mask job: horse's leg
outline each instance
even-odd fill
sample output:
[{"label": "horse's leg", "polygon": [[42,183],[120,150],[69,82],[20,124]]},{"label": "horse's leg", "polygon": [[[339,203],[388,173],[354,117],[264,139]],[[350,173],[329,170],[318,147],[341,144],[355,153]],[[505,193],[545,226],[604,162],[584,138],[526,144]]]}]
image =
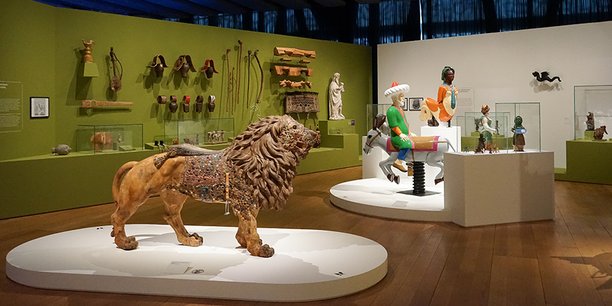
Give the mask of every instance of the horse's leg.
[{"label": "horse's leg", "polygon": [[138,243],[134,236],[127,236],[125,230],[125,225],[128,220],[148,198],[148,195],[141,193],[130,193],[124,192],[119,194],[116,203],[116,210],[111,216],[111,223],[113,227],[111,235],[114,239],[115,243],[117,247],[126,250],[137,249]]},{"label": "horse's leg", "polygon": [[443,152],[436,152],[434,153],[429,153],[427,156],[426,161],[428,165],[433,167],[437,167],[441,170],[439,172],[436,176],[433,183],[437,184],[443,181],[444,181],[444,169],[443,156]]},{"label": "horse's leg", "polygon": [[398,153],[393,151],[387,159],[380,162],[379,165],[385,175],[389,181],[398,183],[399,185],[399,176],[395,175],[392,170],[391,167],[397,158]]},{"label": "horse's leg", "polygon": [[181,213],[182,208],[188,196],[184,195],[179,192],[167,189],[163,189],[160,193],[160,197],[164,203],[165,214],[164,217],[165,221],[172,227],[176,235],[178,241],[182,244],[188,246],[199,246],[203,244],[203,238],[196,233],[190,234],[187,231],[182,220]]},{"label": "horse's leg", "polygon": [[263,244],[257,232],[257,224],[256,217],[259,210],[256,208],[252,208],[239,211],[236,214],[239,220],[239,227],[237,235],[237,239],[241,245],[246,241],[246,247],[251,255],[263,257],[271,257],[274,253],[274,249],[267,244]]}]

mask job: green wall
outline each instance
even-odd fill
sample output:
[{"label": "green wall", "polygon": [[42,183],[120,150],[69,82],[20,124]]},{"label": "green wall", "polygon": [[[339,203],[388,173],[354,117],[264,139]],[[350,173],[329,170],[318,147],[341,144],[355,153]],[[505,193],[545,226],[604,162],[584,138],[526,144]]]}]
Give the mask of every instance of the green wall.
[{"label": "green wall", "polygon": [[[0,218],[101,203],[110,201],[110,178],[121,163],[155,153],[151,151],[123,153],[111,157],[104,154],[57,156],[50,155],[50,148],[65,142],[76,150],[76,128],[80,125],[143,124],[144,142],[151,142],[154,137],[164,134],[165,122],[181,120],[205,121],[214,118],[234,118],[235,132],[239,133],[250,123],[251,113],[245,104],[248,99],[253,106],[260,74],[253,59],[249,90],[247,94],[247,50],[258,50],[264,71],[264,91],[257,116],[283,114],[283,89],[279,88],[278,81],[283,79],[272,75],[270,69],[277,60],[272,53],[275,46],[316,50],[318,56],[307,66],[313,69],[313,75],[307,78],[313,85],[310,91],[319,92],[320,113],[316,114],[293,116],[308,127],[315,128],[319,120],[327,120],[327,92],[332,73],[339,72],[346,89],[343,96],[345,118],[356,119],[355,133],[340,138],[342,145],[327,142],[330,148],[315,149],[298,168],[299,173],[314,172],[359,164],[359,135],[364,135],[367,128],[365,120],[366,105],[371,103],[371,48],[348,44],[253,32],[57,8],[31,1],[8,0],[3,2],[0,23],[1,56],[0,61],[0,81],[17,81],[23,83],[23,128],[19,131],[0,133],[0,140],[5,146],[0,152],[0,173],[12,183],[1,186],[0,191],[11,199],[12,205],[29,209],[2,208]],[[180,55],[190,54],[197,69],[210,57],[220,73],[209,80],[199,73],[190,72],[186,80],[173,73],[169,66],[161,79],[156,79],[147,67],[155,54],[163,54],[170,67]],[[157,95],[190,95],[194,104],[196,95],[212,95],[217,96],[217,107],[214,113],[170,113],[155,102]],[[238,62],[238,39],[243,42],[240,99],[233,113],[227,107],[227,75]],[[122,88],[115,96],[109,89],[109,72],[108,53],[110,46],[114,49],[124,68]],[[94,39],[93,57],[100,74],[94,78],[82,77],[81,51],[83,47],[81,40]],[[132,109],[83,111],[80,107],[82,99],[134,102]],[[50,117],[46,119],[29,119],[29,99],[33,96],[50,96]],[[100,194],[81,187],[80,183],[104,189]],[[227,58],[232,68],[225,68]],[[45,204],[35,204],[43,197]],[[231,50],[226,59],[226,48]]]},{"label": "green wall", "polygon": [[[194,103],[196,95],[215,95],[219,104],[211,117],[234,117],[236,133],[242,131],[249,123],[251,114],[246,105],[247,96],[254,102],[259,79],[257,68],[253,60],[249,96],[246,95],[247,79],[246,60],[247,50],[258,50],[264,69],[264,88],[259,115],[283,114],[283,90],[277,85],[280,77],[272,76],[270,72],[274,46],[293,47],[317,51],[317,58],[309,65],[314,74],[308,78],[313,84],[312,91],[319,92],[320,112],[315,116],[300,115],[301,121],[310,127],[316,126],[314,118],[327,119],[327,92],[330,79],[334,72],[339,72],[347,90],[343,95],[345,117],[357,119],[356,131],[365,132],[365,105],[371,102],[371,49],[363,46],[277,35],[99,13],[49,7],[35,2],[10,0],[5,5],[1,22],[3,56],[1,62],[0,79],[24,82],[24,104],[32,96],[51,96],[51,118],[43,120],[30,120],[27,112],[24,118],[24,129],[19,133],[4,133],[1,137],[8,137],[15,149],[0,152],[1,160],[49,153],[49,148],[59,143],[76,144],[75,130],[78,125],[143,123],[145,141],[164,133],[164,120],[180,118],[206,120],[210,114],[168,114],[165,108],[159,108],[155,101],[156,95],[190,95]],[[197,68],[202,66],[205,58],[213,58],[219,72],[210,81],[198,73],[190,72],[188,80],[181,78],[167,68],[162,79],[156,79],[146,67],[155,54],[163,54],[170,66],[181,54],[190,54]],[[235,112],[229,113],[225,104],[227,97],[227,69],[224,64],[226,48],[231,50],[228,57],[232,68],[236,68],[238,39],[243,41],[241,91],[241,98]],[[112,45],[124,66],[123,87],[115,96],[109,90],[108,51]],[[79,108],[82,99],[129,101],[135,103],[131,110],[122,110],[85,112]],[[81,54],[83,38],[95,40],[93,55],[101,76],[94,78],[80,77],[82,69]],[[31,141],[41,137],[41,131],[45,135],[44,140]],[[23,11],[28,11],[29,18],[23,18]],[[24,107],[24,111],[29,111],[29,101]]]}]

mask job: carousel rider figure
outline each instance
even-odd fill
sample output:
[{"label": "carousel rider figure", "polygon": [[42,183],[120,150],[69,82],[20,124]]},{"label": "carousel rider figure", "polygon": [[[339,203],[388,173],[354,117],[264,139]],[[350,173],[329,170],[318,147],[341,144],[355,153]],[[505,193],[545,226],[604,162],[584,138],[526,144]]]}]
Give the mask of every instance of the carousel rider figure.
[{"label": "carousel rider figure", "polygon": [[410,89],[409,85],[405,84],[398,84],[397,82],[393,82],[390,88],[384,92],[385,97],[390,97],[392,101],[392,106],[387,110],[386,114],[391,136],[391,141],[394,147],[399,150],[398,157],[399,160],[405,161],[406,156],[413,147],[413,142],[409,137],[410,134],[404,112],[400,104],[404,101],[404,94],[408,92]]}]

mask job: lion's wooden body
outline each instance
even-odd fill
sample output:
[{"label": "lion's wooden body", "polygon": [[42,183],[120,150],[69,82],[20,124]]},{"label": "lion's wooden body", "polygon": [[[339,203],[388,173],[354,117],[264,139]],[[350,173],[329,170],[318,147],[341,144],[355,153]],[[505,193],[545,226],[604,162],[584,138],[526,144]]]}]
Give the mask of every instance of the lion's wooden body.
[{"label": "lion's wooden body", "polygon": [[263,244],[257,233],[256,217],[261,208],[278,209],[283,207],[292,191],[292,182],[298,162],[305,157],[310,149],[320,142],[320,135],[306,128],[288,116],[270,116],[250,125],[246,131],[237,137],[229,147],[221,151],[209,151],[186,145],[171,148],[168,152],[155,155],[140,161],[129,162],[120,167],[113,180],[113,195],[116,205],[116,210],[111,217],[115,242],[119,248],[128,250],[136,248],[138,244],[133,236],[129,238],[125,232],[125,223],[151,195],[159,194],[165,205],[165,220],[173,227],[180,243],[191,246],[200,246],[203,242],[202,237],[195,233],[190,235],[185,228],[180,213],[184,202],[189,197],[206,202],[228,202],[232,211],[239,219],[238,231],[235,237],[240,245],[247,248],[252,255],[268,257],[273,255],[274,250],[267,245]]}]

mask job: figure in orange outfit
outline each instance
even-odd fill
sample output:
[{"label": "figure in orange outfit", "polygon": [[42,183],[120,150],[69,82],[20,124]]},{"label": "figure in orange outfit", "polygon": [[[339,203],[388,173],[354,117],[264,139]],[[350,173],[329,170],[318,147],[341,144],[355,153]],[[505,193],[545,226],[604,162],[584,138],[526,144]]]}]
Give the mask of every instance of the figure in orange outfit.
[{"label": "figure in orange outfit", "polygon": [[438,96],[436,101],[432,98],[427,98],[421,108],[420,120],[427,121],[429,126],[437,126],[439,125],[438,121],[447,122],[449,127],[457,105],[458,89],[452,84],[454,79],[455,70],[449,66],[445,66],[442,71],[441,78],[443,81],[438,90]]}]

